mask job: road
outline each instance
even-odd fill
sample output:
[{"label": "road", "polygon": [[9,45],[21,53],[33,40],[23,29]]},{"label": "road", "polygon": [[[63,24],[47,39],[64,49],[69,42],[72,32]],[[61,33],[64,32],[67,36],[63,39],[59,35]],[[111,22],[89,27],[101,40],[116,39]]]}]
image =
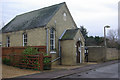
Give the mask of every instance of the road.
[{"label": "road", "polygon": [[119,61],[115,60],[117,61],[111,61],[97,64],[91,65],[87,65],[83,67],[76,68],[67,70],[59,70],[44,72],[44,71],[40,73],[33,74],[24,76],[20,76],[9,79],[12,80],[17,80],[15,79],[22,80],[76,80],[74,79],[81,80],[99,80],[99,79],[101,80],[101,78],[106,78],[103,80],[119,80],[118,77],[119,77],[118,74],[118,69],[120,72],[120,69],[118,68],[120,65],[120,63],[118,64]]},{"label": "road", "polygon": [[116,63],[114,64],[113,64],[101,67],[87,71],[83,72],[81,72],[71,75],[63,77],[61,78],[118,78],[119,77],[118,74],[118,68],[120,64],[120,63]]}]

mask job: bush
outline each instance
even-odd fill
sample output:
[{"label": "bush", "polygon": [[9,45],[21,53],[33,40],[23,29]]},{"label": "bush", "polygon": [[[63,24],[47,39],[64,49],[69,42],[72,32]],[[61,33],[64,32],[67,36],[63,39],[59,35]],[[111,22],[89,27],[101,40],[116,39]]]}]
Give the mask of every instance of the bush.
[{"label": "bush", "polygon": [[46,64],[50,62],[50,58],[45,57],[43,62]]},{"label": "bush", "polygon": [[[50,64],[51,58],[45,57],[44,58],[43,62],[44,64],[44,70],[50,70],[51,68],[51,62]],[[44,54],[44,56],[49,56],[49,54]]]},{"label": "bush", "polygon": [[42,54],[45,56],[49,56],[49,54],[45,53]]},{"label": "bush", "polygon": [[10,65],[10,61],[11,63],[10,59],[4,58],[3,60],[3,64]]},{"label": "bush", "polygon": [[39,53],[38,50],[38,48],[31,47],[27,47],[23,52],[24,55],[34,55]]}]

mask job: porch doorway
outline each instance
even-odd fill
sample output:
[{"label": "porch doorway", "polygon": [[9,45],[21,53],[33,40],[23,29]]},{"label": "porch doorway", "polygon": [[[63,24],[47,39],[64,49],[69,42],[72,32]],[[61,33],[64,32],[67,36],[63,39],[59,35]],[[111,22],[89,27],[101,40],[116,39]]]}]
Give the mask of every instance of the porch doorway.
[{"label": "porch doorway", "polygon": [[77,59],[76,57],[77,61],[76,59],[77,63],[81,63],[82,62],[81,59],[82,61],[81,56],[81,41],[78,41],[76,44],[77,48],[76,46],[77,56],[76,55]]}]

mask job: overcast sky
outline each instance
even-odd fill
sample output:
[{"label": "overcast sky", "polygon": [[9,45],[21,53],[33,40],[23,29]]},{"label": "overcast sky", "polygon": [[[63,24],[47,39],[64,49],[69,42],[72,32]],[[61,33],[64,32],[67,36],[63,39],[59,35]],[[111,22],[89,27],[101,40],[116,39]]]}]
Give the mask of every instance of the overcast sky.
[{"label": "overcast sky", "polygon": [[34,10],[38,9],[52,5],[57,4],[62,2],[66,2],[67,5],[73,18],[77,25],[77,27],[84,26],[87,28],[89,35],[96,36],[103,36],[103,27],[106,25],[110,25],[111,27],[111,29],[117,29],[118,27],[118,4],[119,0],[1,0],[0,6],[2,6],[2,21],[4,21],[0,24],[6,24],[11,20],[17,15]]}]

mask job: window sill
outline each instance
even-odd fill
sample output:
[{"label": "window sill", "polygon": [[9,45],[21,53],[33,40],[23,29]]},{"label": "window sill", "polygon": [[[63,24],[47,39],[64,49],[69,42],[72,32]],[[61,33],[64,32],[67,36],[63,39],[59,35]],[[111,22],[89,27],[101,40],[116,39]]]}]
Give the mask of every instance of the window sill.
[{"label": "window sill", "polygon": [[56,51],[50,51],[51,55],[52,54],[56,53]]}]

